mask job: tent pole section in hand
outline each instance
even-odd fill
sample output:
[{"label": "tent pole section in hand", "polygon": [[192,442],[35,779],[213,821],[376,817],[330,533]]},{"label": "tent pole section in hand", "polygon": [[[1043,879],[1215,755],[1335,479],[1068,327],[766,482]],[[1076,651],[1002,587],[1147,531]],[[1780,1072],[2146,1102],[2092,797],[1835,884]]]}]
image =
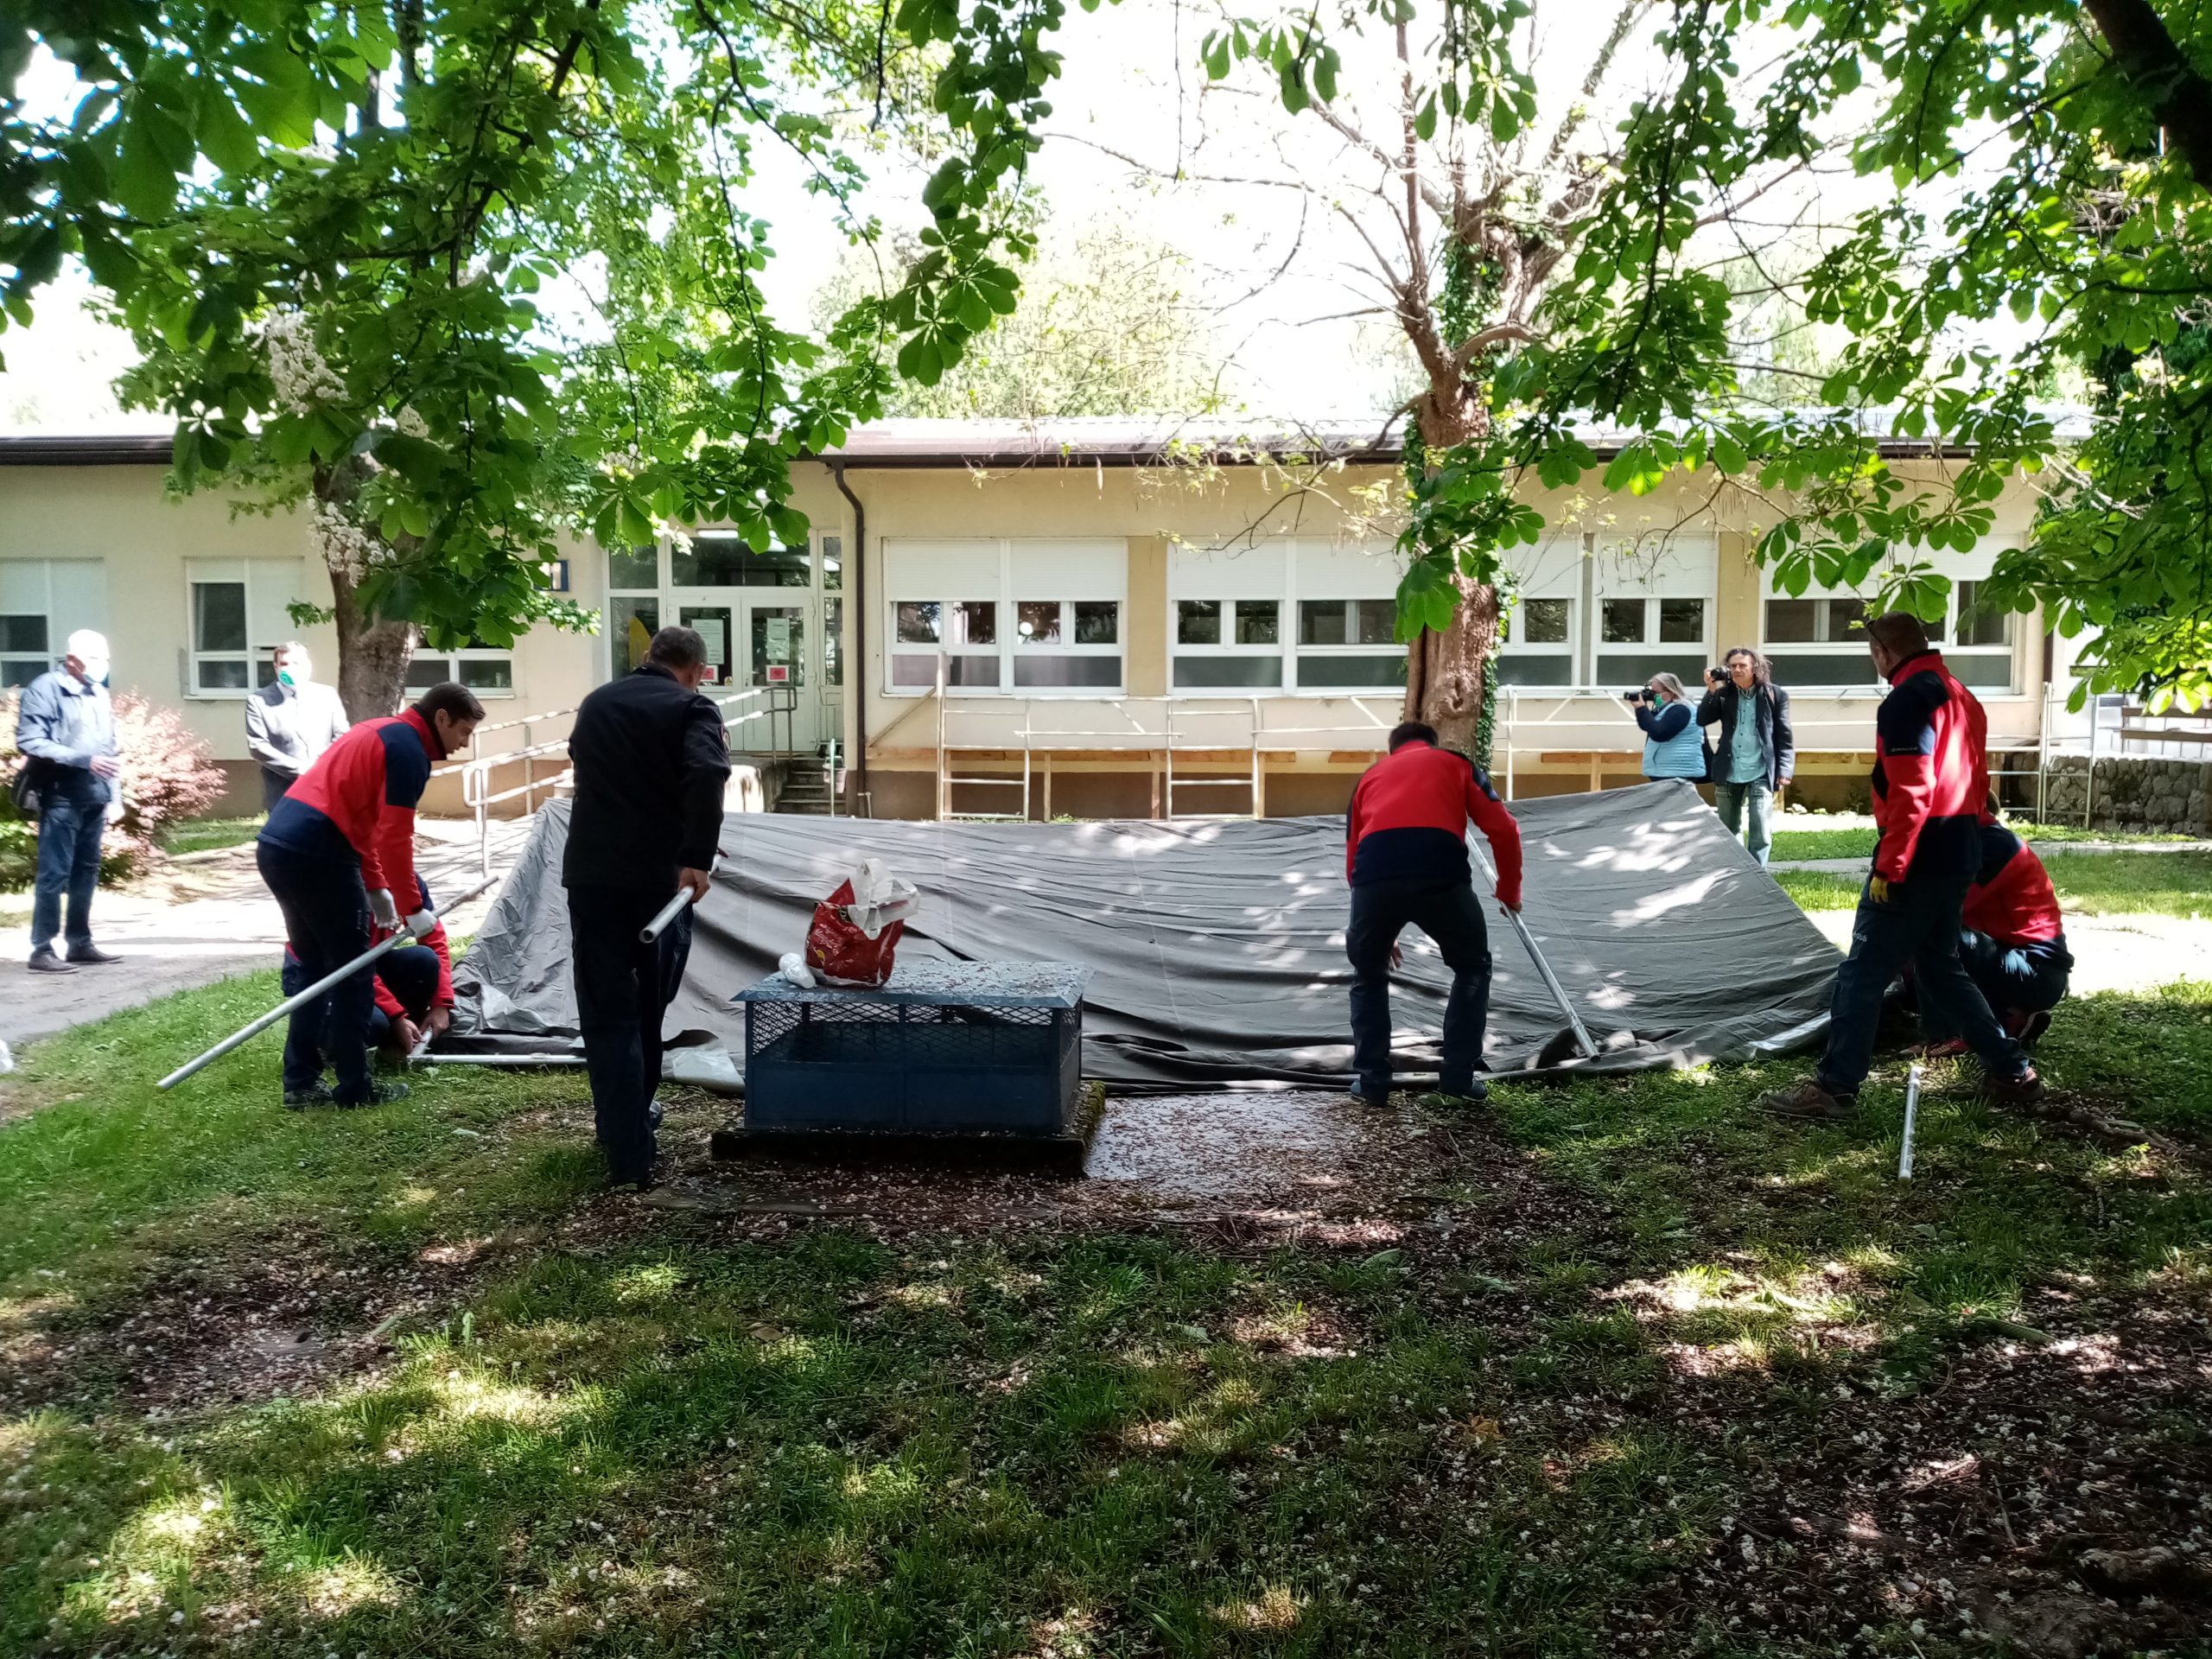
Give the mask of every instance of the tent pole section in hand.
[{"label": "tent pole section in hand", "polygon": [[[653,944],[665,929],[685,907],[695,901],[695,896],[689,887],[682,887],[640,931],[639,942],[643,944]],[[720,855],[709,872],[710,877],[720,864]]]},{"label": "tent pole section in hand", "polygon": [[[415,943],[415,936],[404,926],[358,957],[281,1003],[159,1081],[158,1088],[167,1090],[247,1041],[398,946]],[[448,911],[469,901],[494,883],[488,877],[448,903]]]},{"label": "tent pole section in hand", "polygon": [[[1548,988],[1567,1020],[1584,1057],[1596,1058],[1599,1051],[1518,911],[1507,909],[1505,912]],[[1494,889],[1498,877],[1486,854],[1469,838],[1469,845]]]}]

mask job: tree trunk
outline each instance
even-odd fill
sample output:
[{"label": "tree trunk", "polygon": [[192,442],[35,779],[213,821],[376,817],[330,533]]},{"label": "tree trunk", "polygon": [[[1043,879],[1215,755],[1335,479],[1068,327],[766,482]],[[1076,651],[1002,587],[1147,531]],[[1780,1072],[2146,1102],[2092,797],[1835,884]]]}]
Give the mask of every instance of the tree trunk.
[{"label": "tree trunk", "polygon": [[[1497,646],[1499,610],[1496,588],[1457,575],[1460,596],[1451,628],[1441,633],[1425,628],[1409,643],[1404,718],[1422,721],[1436,728],[1443,747],[1472,755],[1483,709],[1486,666]],[[1460,385],[1436,388],[1420,400],[1417,415],[1424,443],[1433,451],[1451,448],[1481,436],[1487,412],[1471,402]]]},{"label": "tree trunk", "polygon": [[[350,551],[322,547],[334,594],[334,620],[340,645],[337,688],[349,719],[355,721],[398,714],[404,699],[405,680],[416,635],[412,622],[380,618],[368,612],[358,597],[361,564],[357,547]],[[353,459],[336,467],[316,467],[313,492],[318,502],[340,510],[349,508],[363,481],[360,461]],[[359,532],[371,546],[382,548],[381,537],[373,527],[361,526]]]},{"label": "tree trunk", "polygon": [[414,645],[413,625],[367,615],[356,597],[356,584],[341,572],[331,572],[339,650],[337,689],[350,720],[356,721],[398,714],[404,698],[405,679]]}]

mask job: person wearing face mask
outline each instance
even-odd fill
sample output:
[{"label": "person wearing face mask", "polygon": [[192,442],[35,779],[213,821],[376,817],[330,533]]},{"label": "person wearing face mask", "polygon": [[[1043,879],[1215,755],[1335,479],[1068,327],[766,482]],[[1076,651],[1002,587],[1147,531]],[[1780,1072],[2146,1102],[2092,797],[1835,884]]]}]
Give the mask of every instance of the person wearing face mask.
[{"label": "person wearing face mask", "polygon": [[1701,730],[1694,717],[1695,710],[1680,678],[1669,671],[1653,676],[1641,693],[1630,693],[1627,698],[1637,723],[1646,737],[1642,772],[1648,781],[1675,779],[1701,783],[1707,777],[1708,761]]},{"label": "person wearing face mask", "polygon": [[1763,867],[1770,861],[1771,814],[1775,795],[1793,779],[1795,753],[1788,693],[1772,683],[1766,660],[1750,647],[1738,646],[1726,653],[1724,668],[1707,670],[1707,690],[1697,709],[1696,720],[1700,728],[1718,724],[1721,733],[1711,761],[1715,809],[1732,836],[1745,835],[1748,850]]},{"label": "person wearing face mask", "polygon": [[274,652],[275,680],[254,692],[246,702],[245,726],[249,754],[259,766],[264,784],[264,810],[273,808],[296,782],[351,726],[335,689],[314,680],[312,661],[304,645],[293,640],[278,646]]},{"label": "person wearing face mask", "polygon": [[[366,721],[350,728],[273,807],[256,846],[259,870],[279,905],[305,983],[313,983],[370,949],[372,926],[391,933],[401,925],[395,893],[408,895],[407,929],[419,941],[432,934],[438,919],[422,901],[412,853],[415,811],[434,766],[467,745],[485,710],[467,688],[450,681],[432,687],[399,716]],[[374,1005],[375,964],[368,964],[293,1014],[288,1052],[321,1049],[336,1073],[335,1088],[299,1074],[285,1079],[284,1104],[291,1109],[323,1103],[353,1108],[405,1097],[404,1084],[376,1083],[370,1075],[366,1037]]]},{"label": "person wearing face mask", "polygon": [[[121,959],[95,946],[90,931],[90,909],[99,876],[101,842],[105,824],[121,818],[120,766],[112,708],[105,683],[110,671],[108,643],[97,631],[80,630],[69,634],[61,666],[37,678],[23,690],[16,738],[25,760],[19,796],[40,822],[29,966],[36,973],[71,973],[79,964],[111,963]],[[66,959],[54,950],[54,938],[61,927],[64,894],[67,898]]]}]

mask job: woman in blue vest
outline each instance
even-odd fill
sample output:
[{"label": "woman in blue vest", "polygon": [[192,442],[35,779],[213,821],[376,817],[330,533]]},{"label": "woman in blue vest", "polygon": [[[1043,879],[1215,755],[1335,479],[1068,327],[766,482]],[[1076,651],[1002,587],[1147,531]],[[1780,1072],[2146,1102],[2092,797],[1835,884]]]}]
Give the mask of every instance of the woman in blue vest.
[{"label": "woman in blue vest", "polygon": [[1635,718],[1646,736],[1643,764],[1643,776],[1650,781],[1680,779],[1695,783],[1707,780],[1707,754],[1702,731],[1694,720],[1694,709],[1679,677],[1665,671],[1653,677],[1635,705]]}]

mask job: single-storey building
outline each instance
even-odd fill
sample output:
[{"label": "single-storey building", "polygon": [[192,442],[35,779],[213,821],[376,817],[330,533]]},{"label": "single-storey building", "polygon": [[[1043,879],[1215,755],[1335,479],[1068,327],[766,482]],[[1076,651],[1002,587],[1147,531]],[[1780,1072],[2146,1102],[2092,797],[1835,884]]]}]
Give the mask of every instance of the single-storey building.
[{"label": "single-storey building", "polygon": [[[549,578],[601,619],[594,635],[537,628],[511,648],[418,653],[410,683],[461,678],[490,706],[486,753],[556,740],[583,694],[631,665],[653,627],[682,620],[705,634],[719,686],[760,694],[732,705],[734,744],[791,768],[836,746],[842,808],[893,817],[1290,814],[1338,810],[1399,715],[1404,652],[1392,641],[1399,569],[1389,516],[1402,474],[1395,442],[1341,428],[1260,439],[1150,422],[892,421],[859,429],[840,450],[798,463],[793,500],[812,524],[807,543],[755,553],[734,534],[707,528],[640,550],[577,543]],[[1878,688],[1855,628],[1866,602],[1852,592],[1781,593],[1751,556],[1764,509],[1704,478],[1673,481],[1647,498],[1532,491],[1550,526],[1541,546],[1515,550],[1519,595],[1503,652],[1494,772],[1516,796],[1633,781],[1641,741],[1619,694],[1663,668],[1688,681],[1737,644],[1764,650],[1796,700],[1801,799],[1841,805],[1863,794]],[[330,598],[302,515],[236,513],[219,493],[168,496],[163,435],[0,437],[0,683],[20,684],[50,665],[68,631],[98,626],[111,637],[114,684],[177,706],[251,796],[241,707],[279,642],[303,633],[328,672],[337,654],[327,628],[300,630],[285,607]],[[2032,615],[1996,612],[1979,594],[1998,552],[2028,532],[2035,499],[2023,485],[1999,499],[1993,534],[1971,552],[1931,556],[1956,584],[1942,634],[1954,670],[1984,697],[2000,767],[2032,771],[2039,745],[2062,736],[2073,649]],[[1950,463],[1921,442],[1886,446],[1907,470],[1939,481]]]}]

